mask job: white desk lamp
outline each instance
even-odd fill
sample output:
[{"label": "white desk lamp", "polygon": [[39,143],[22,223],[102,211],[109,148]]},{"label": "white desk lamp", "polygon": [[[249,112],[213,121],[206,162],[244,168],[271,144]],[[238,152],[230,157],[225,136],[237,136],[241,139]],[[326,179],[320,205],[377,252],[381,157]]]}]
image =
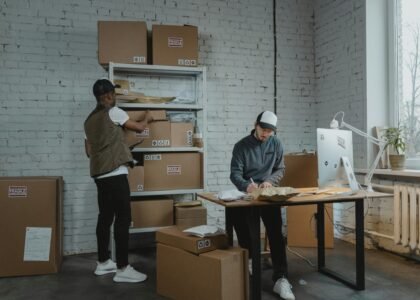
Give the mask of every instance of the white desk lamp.
[{"label": "white desk lamp", "polygon": [[[335,129],[345,128],[349,129],[359,135],[364,137],[371,142],[379,146],[379,151],[375,159],[371,165],[367,174],[364,178],[364,183],[366,186],[367,191],[373,191],[371,181],[374,171],[376,168],[382,155],[386,148],[387,144],[383,139],[376,138],[344,122],[344,111],[340,111],[335,114],[333,119],[330,124],[330,128]],[[336,118],[340,114],[342,114],[341,121],[337,121]]]}]

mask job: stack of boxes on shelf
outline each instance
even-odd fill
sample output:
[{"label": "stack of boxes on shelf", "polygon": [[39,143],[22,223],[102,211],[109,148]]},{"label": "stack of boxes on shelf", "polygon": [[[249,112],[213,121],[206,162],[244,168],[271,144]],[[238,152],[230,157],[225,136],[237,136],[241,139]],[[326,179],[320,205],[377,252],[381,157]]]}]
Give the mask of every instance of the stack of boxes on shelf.
[{"label": "stack of boxes on shelf", "polygon": [[157,231],[156,235],[157,245],[157,293],[171,299],[191,300],[195,299],[208,300],[220,299],[239,300],[248,299],[248,285],[249,281],[248,266],[248,255],[245,249],[234,247],[228,248],[228,241],[226,235],[220,235],[209,237],[201,237],[189,236],[176,227],[168,227]]},{"label": "stack of boxes on shelf", "polygon": [[[173,93],[173,82],[169,84],[160,77],[158,85],[151,79],[143,79],[135,75],[119,74],[119,78],[113,81],[122,88],[116,89],[117,101],[123,101],[130,104],[130,108],[124,107],[131,119],[139,121],[144,119],[148,104],[152,104],[153,108],[149,110],[153,120],[142,133],[127,131],[125,135],[125,142],[133,151],[133,156],[138,162],[134,168],[130,169],[128,178],[132,195],[140,198],[132,198],[132,225],[136,228],[162,227],[174,224],[174,200],[164,196],[143,196],[144,192],[154,192],[176,190],[195,190],[203,188],[203,153],[193,146],[194,122],[197,116],[172,120],[174,111],[165,108],[164,101],[171,101],[176,97],[161,97],[145,95],[143,92],[156,94],[160,96]],[[198,67],[198,30],[196,26],[152,25],[151,37],[148,33],[146,23],[141,21],[98,21],[99,63],[105,67],[111,62],[118,64],[134,64],[145,65],[149,64],[174,67]],[[190,213],[196,225],[206,224],[206,218],[201,217],[206,208],[192,209]],[[182,88],[187,89],[196,89],[189,83],[190,77]],[[183,110],[175,109],[175,114],[183,113]],[[135,103],[141,103],[141,108],[136,107]],[[163,104],[161,109],[155,104]],[[177,152],[175,148],[184,148]],[[160,147],[168,150],[159,151]],[[140,85],[140,90],[136,89]]]}]

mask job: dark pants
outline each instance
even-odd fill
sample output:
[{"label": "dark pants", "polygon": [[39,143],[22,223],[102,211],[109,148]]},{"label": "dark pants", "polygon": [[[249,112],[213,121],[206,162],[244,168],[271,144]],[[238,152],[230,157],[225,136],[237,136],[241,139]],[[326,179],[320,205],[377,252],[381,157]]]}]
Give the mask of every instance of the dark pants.
[{"label": "dark pants", "polygon": [[[261,217],[265,226],[269,242],[270,247],[273,270],[272,278],[275,283],[280,277],[287,277],[287,269],[286,246],[285,240],[282,233],[282,228],[281,209],[278,207],[271,207],[261,207]],[[251,211],[244,208],[236,208],[232,210],[232,223],[238,238],[239,245],[243,248],[247,249],[251,252],[251,247],[250,246],[252,242],[249,225],[250,215]],[[253,242],[260,242],[260,238],[258,236],[258,240]],[[250,257],[252,257],[252,253],[250,252]]]},{"label": "dark pants", "polygon": [[110,233],[110,229],[115,217],[114,228],[114,234],[116,249],[116,262],[118,268],[122,268],[128,265],[128,254],[129,228],[131,220],[130,197],[130,192],[127,177],[127,175],[120,175],[99,179],[94,179],[97,186],[99,212],[96,230],[98,253],[98,262],[104,262],[110,258],[109,249]]}]

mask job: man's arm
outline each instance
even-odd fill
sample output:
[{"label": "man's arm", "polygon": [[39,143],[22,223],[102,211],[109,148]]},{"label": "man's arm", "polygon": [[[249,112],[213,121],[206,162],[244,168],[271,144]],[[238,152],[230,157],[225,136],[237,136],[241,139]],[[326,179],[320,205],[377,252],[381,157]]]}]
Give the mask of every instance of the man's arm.
[{"label": "man's arm", "polygon": [[[277,154],[276,162],[275,163],[273,167],[272,174],[264,181],[274,186],[279,186],[280,182],[284,175],[285,169],[284,161],[283,148],[281,143],[279,143],[279,145],[276,150]],[[266,187],[268,186],[263,186]]]},{"label": "man's arm", "polygon": [[147,124],[153,121],[153,117],[151,116],[149,111],[147,111],[143,120],[137,121],[136,121],[129,119],[123,124],[123,127],[130,130],[138,132],[142,132],[147,126]]},{"label": "man's arm", "polygon": [[233,150],[230,171],[231,169],[230,178],[230,179],[234,185],[238,188],[238,190],[245,192],[252,192],[253,189],[257,188],[257,185],[255,183],[248,181],[243,178],[244,164],[243,158],[243,154],[242,152],[236,144]]},{"label": "man's arm", "polygon": [[91,147],[87,139],[85,139],[85,152],[88,158],[90,158],[91,148]]}]

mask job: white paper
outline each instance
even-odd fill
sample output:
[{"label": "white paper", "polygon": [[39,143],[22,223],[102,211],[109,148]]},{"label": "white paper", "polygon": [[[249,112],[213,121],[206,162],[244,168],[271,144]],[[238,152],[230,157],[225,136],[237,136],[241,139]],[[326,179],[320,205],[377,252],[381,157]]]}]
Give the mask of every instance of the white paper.
[{"label": "white paper", "polygon": [[52,230],[50,227],[27,227],[26,230],[25,240],[24,257],[24,261],[49,261],[51,240]]},{"label": "white paper", "polygon": [[245,197],[246,195],[246,194],[238,190],[228,190],[226,191],[220,191],[218,194],[218,199],[225,201],[232,201],[241,199]]},{"label": "white paper", "polygon": [[201,225],[199,226],[193,227],[185,230],[182,232],[188,233],[188,234],[200,237],[204,237],[220,235],[225,234],[225,232],[223,229],[216,227],[218,226],[205,225]]}]

